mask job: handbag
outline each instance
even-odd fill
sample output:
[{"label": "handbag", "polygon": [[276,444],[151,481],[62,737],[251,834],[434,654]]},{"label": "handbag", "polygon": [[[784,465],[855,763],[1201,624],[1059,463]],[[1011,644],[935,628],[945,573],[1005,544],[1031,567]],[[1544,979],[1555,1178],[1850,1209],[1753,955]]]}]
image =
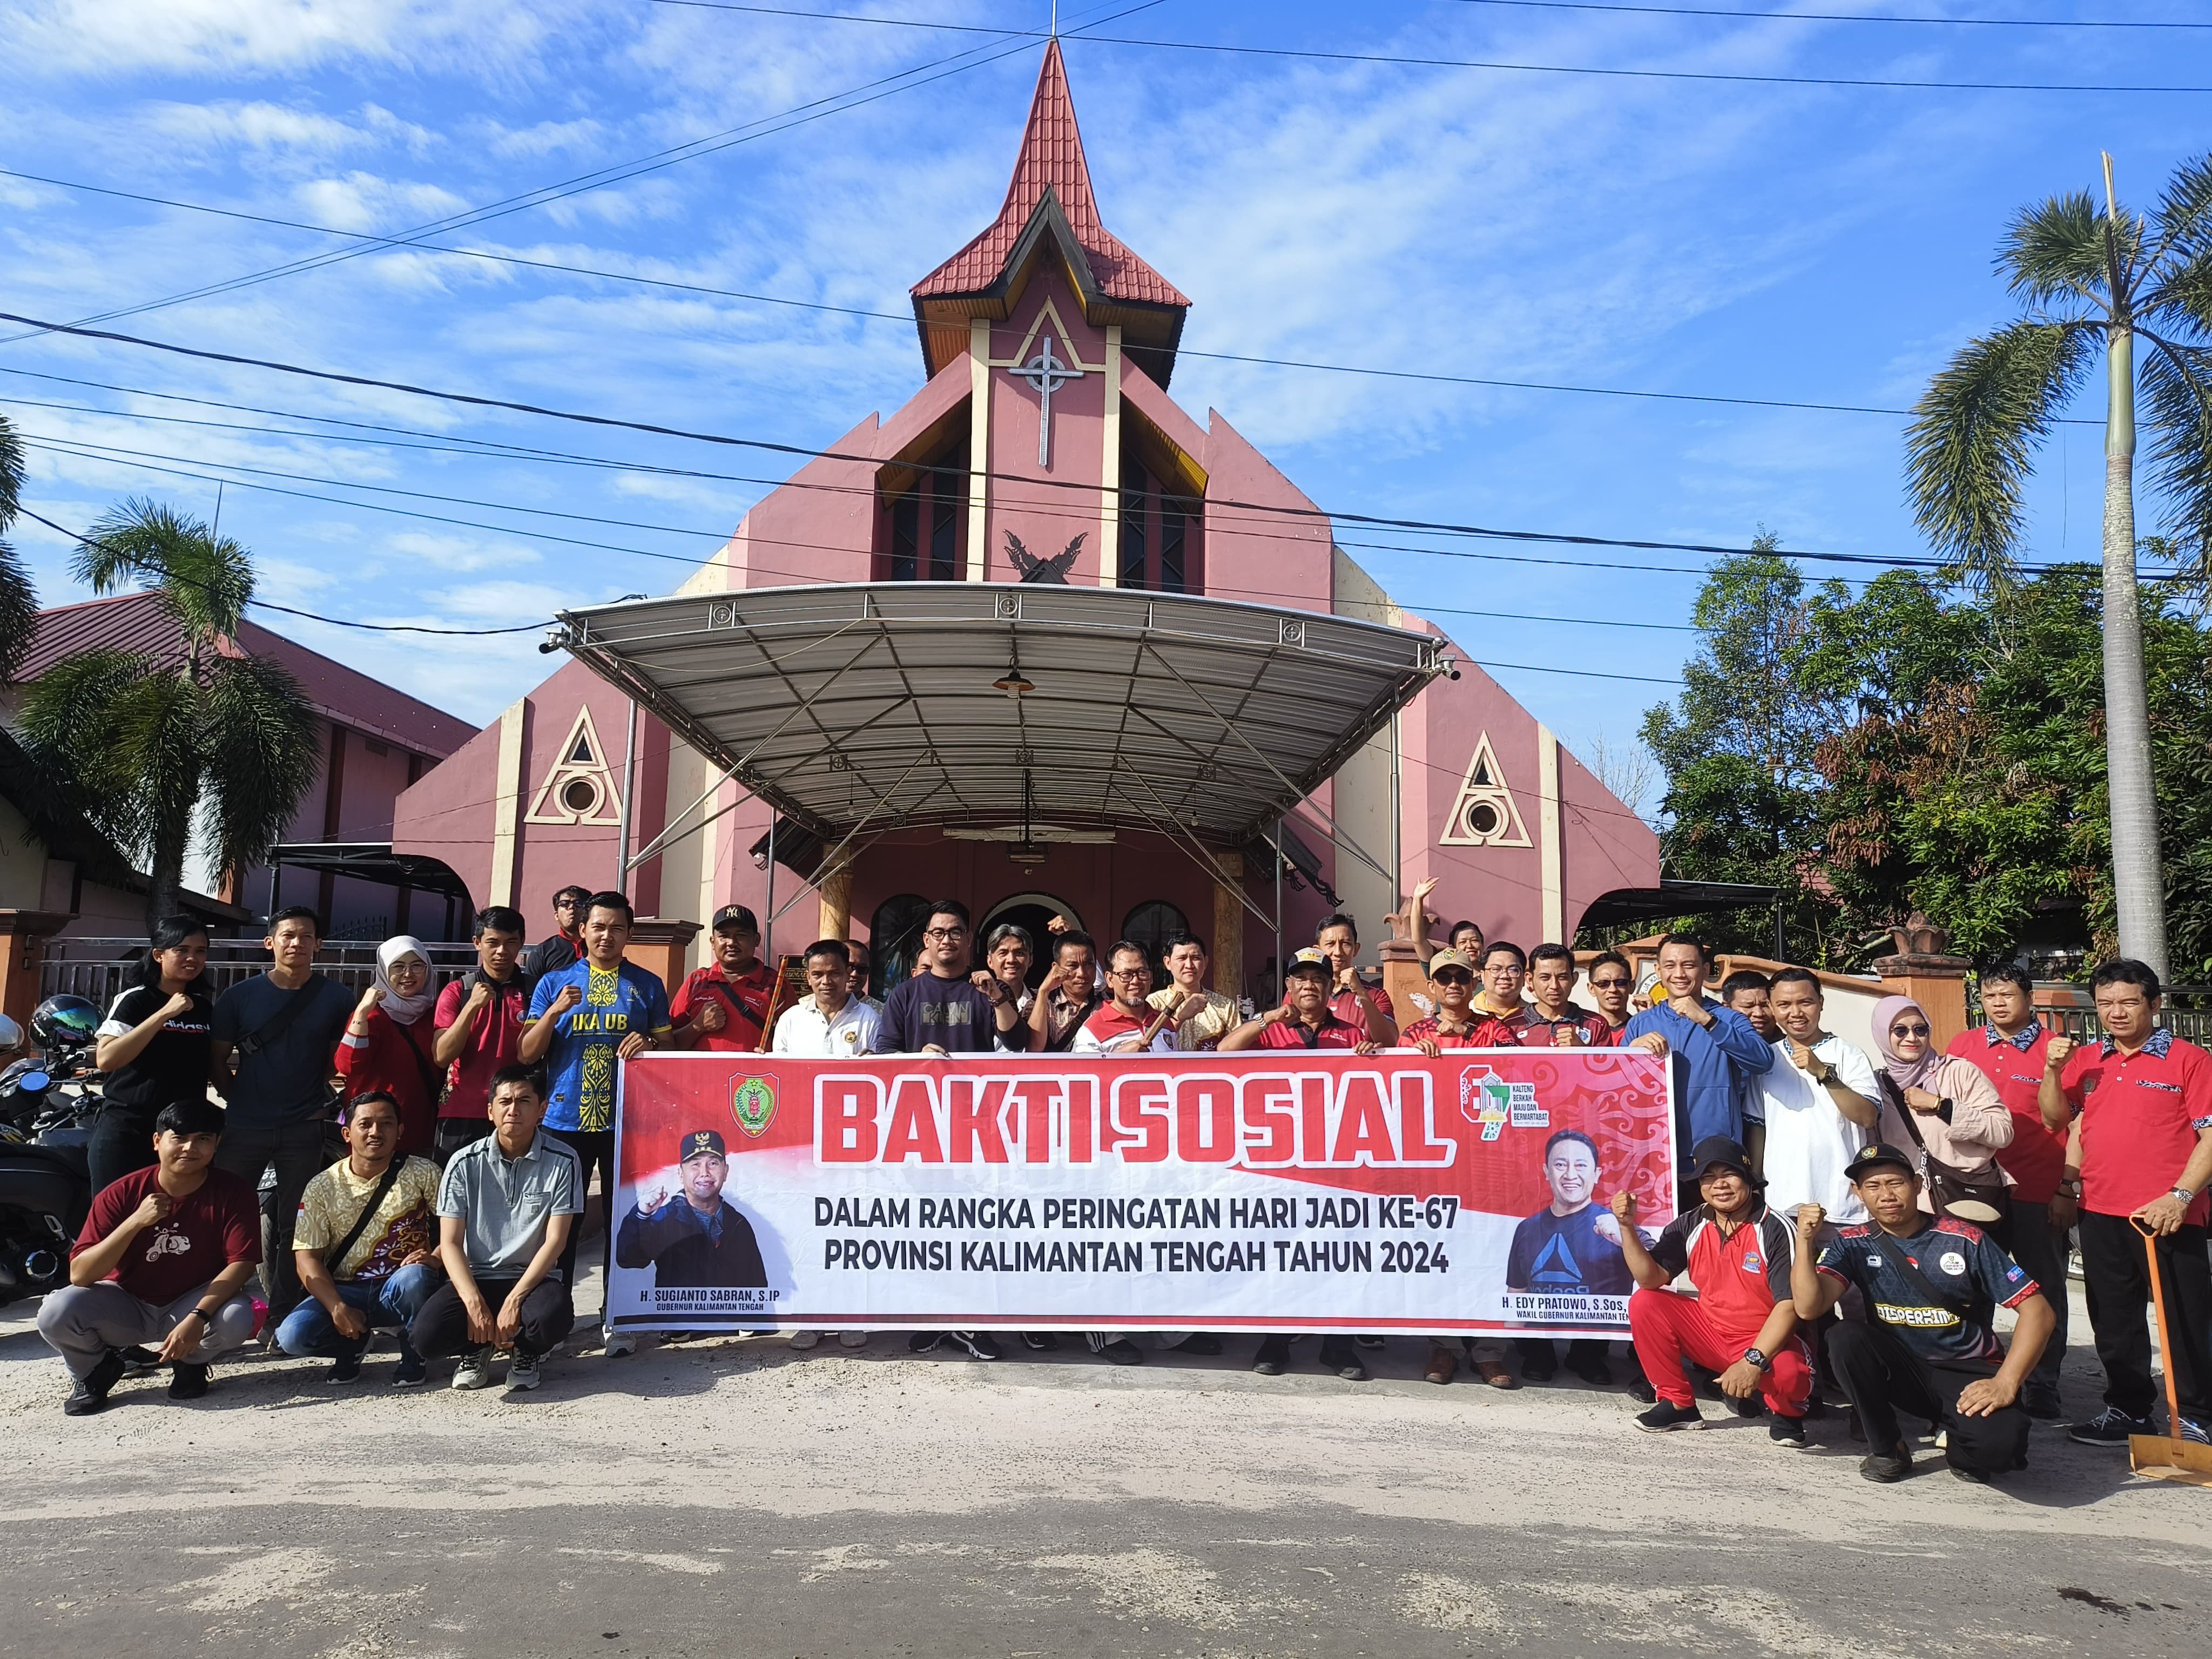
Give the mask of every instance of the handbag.
[{"label": "handbag", "polygon": [[1932,1204],[1936,1212],[1986,1228],[2003,1223],[2008,1213],[2008,1196],[2000,1171],[1993,1162],[1986,1171],[1966,1172],[1929,1153],[1916,1121],[1917,1115],[1910,1108],[1895,1080],[1885,1073],[1879,1079],[1886,1094],[1918,1150]]}]

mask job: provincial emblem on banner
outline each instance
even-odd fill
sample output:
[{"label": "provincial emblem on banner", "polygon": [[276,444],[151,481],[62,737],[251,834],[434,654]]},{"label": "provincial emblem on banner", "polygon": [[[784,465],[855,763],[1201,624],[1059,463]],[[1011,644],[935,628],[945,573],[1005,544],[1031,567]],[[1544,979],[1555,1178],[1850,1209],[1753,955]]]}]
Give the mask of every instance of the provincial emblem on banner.
[{"label": "provincial emblem on banner", "polygon": [[749,1137],[758,1138],[769,1127],[776,1107],[775,1079],[771,1076],[753,1076],[732,1079],[731,1104],[732,1115],[739,1128]]}]

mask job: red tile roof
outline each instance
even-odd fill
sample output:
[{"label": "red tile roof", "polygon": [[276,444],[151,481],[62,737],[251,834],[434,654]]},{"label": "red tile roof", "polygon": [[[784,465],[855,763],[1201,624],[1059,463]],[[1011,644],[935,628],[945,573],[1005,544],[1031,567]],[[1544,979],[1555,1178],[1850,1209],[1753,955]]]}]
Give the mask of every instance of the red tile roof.
[{"label": "red tile roof", "polygon": [[[310,702],[324,718],[434,759],[446,758],[475,734],[475,726],[251,622],[244,622],[236,640],[218,646],[227,654],[252,654],[278,661],[296,677]],[[184,660],[184,631],[156,592],[141,591],[42,611],[29,655],[15,678],[26,684],[68,656],[93,648],[117,648],[150,654],[167,665]]]},{"label": "red tile roof", "polygon": [[1104,228],[1099,215],[1057,40],[1048,46],[1020,149],[1001,211],[994,223],[910,290],[916,301],[981,293],[995,282],[1049,185],[1089,260],[1098,290],[1111,299],[1188,308],[1192,301]]}]

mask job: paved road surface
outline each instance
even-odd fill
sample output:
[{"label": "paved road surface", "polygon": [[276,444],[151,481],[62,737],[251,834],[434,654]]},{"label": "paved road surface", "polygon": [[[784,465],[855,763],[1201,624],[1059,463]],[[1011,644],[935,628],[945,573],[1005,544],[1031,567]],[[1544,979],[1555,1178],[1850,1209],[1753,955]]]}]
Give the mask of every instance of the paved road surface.
[{"label": "paved road surface", "polygon": [[[1073,1351],[990,1364],[908,1354],[900,1338],[799,1354],[773,1338],[706,1341],[619,1359],[555,1357],[536,1395],[390,1390],[387,1346],[352,1389],[326,1387],[321,1363],[257,1359],[224,1367],[205,1402],[172,1408],[156,1381],[125,1382],[108,1414],[78,1423],[59,1414],[60,1372],[17,1306],[0,1318],[0,1423],[13,1486],[0,1513],[7,1590],[0,1653],[62,1654],[715,1656],[1387,1655],[1400,1659],[1504,1650],[1543,1655],[2203,1654],[2211,1632],[2212,1492],[2130,1480],[2123,1455],[2088,1451],[2039,1427],[2030,1470],[1995,1492],[1961,1484],[1938,1466],[1894,1489],[1862,1482],[1838,1422],[1817,1425],[1817,1452],[1775,1449],[1760,1423],[1721,1419],[1705,1434],[1638,1435],[1624,1398],[1572,1384],[1510,1395],[1419,1379],[1425,1344],[1396,1340],[1365,1386],[1306,1373],[1265,1380],[1226,1360],[1164,1356],[1124,1371]],[[2094,1355],[2076,1351],[2069,1402],[2087,1408],[2097,1387]]]}]

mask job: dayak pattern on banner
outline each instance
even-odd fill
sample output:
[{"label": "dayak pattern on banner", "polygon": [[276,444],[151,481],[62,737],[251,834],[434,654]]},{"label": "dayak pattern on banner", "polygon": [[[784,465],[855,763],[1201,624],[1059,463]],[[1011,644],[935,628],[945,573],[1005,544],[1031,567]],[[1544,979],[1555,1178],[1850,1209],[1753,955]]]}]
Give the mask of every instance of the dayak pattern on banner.
[{"label": "dayak pattern on banner", "polygon": [[1629,1279],[1609,1200],[1626,1188],[1647,1239],[1674,1214],[1674,1116],[1667,1060],[1631,1049],[1510,1049],[1355,1055],[1317,1052],[1099,1057],[999,1055],[827,1060],[720,1054],[651,1054],[623,1064],[617,1126],[616,1236],[608,1306],[615,1325],[642,1328],[1242,1329],[1625,1336]]}]

